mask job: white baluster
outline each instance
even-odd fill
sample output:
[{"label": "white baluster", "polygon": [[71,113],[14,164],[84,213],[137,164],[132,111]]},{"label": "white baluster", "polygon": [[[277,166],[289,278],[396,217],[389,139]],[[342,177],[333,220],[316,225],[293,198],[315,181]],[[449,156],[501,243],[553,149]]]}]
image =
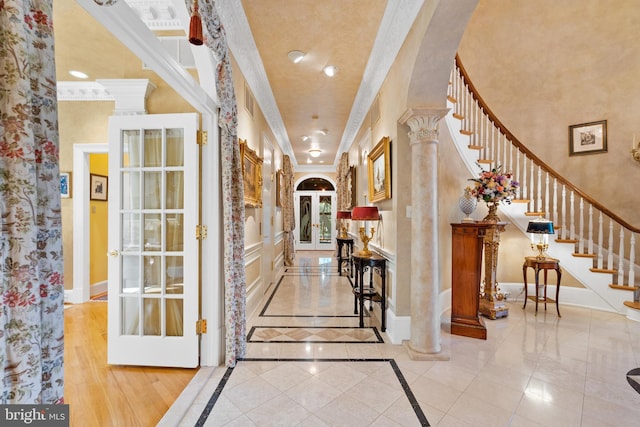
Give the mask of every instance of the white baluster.
[{"label": "white baluster", "polygon": [[[513,163],[513,150],[514,148],[512,143],[505,137],[505,138],[509,152],[509,170],[513,172],[514,172]],[[516,180],[520,179],[519,178],[516,174]]]},{"label": "white baluster", "polygon": [[635,286],[635,234],[631,232],[630,244],[629,267],[628,277],[628,281],[627,285],[632,287]]},{"label": "white baluster", "polygon": [[624,228],[620,226],[619,245],[619,250],[618,257],[619,261],[618,266],[618,278],[617,285],[624,285]]},{"label": "white baluster", "polygon": [[542,212],[542,170],[540,166],[538,166],[537,169],[537,173],[536,204],[536,211],[538,212]]},{"label": "white baluster", "polygon": [[531,212],[535,212],[535,206],[534,189],[535,191],[534,184],[534,169],[535,165],[532,159],[530,159],[530,170],[529,191],[529,207],[528,211]]},{"label": "white baluster", "polygon": [[580,254],[584,254],[584,199],[580,197],[579,210],[579,228],[578,241],[579,239],[578,246],[578,253]]},{"label": "white baluster", "polygon": [[589,254],[593,254],[593,207],[590,203],[588,211],[588,231],[587,252]]},{"label": "white baluster", "polygon": [[562,230],[562,239],[565,240],[567,239],[567,235],[568,229],[566,217],[567,210],[566,205],[566,185],[563,184],[562,189],[562,224],[561,222]]},{"label": "white baluster", "polygon": [[599,217],[598,242],[597,266],[598,269],[603,269],[603,248],[604,244],[603,239],[603,226],[604,220],[603,213],[600,211]]},{"label": "white baluster", "polygon": [[569,234],[569,239],[575,239],[575,207],[574,209],[575,196],[573,191],[571,191],[570,194],[570,215],[569,219],[570,223]]},{"label": "white baluster", "polygon": [[525,196],[523,192],[523,182],[520,171],[520,150],[516,148],[516,169],[515,174],[516,178],[520,185],[519,188],[519,198],[523,200]]},{"label": "white baluster", "polygon": [[556,178],[554,178],[553,181],[553,209],[552,220],[557,226],[558,222],[558,183]]},{"label": "white baluster", "polygon": [[545,212],[548,219],[552,220],[551,212],[549,210],[549,188],[550,180],[549,173],[545,171],[545,186],[544,207],[544,212]]},{"label": "white baluster", "polygon": [[609,225],[609,236],[608,243],[609,243],[607,248],[608,254],[607,265],[607,269],[612,270],[613,268],[613,251],[614,253],[613,246],[613,238],[614,228],[613,219],[610,218]]}]

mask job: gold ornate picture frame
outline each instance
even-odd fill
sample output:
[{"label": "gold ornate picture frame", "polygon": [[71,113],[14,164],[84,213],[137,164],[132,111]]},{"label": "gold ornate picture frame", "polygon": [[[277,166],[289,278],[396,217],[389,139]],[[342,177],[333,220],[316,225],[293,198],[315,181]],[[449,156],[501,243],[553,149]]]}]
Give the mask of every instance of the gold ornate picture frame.
[{"label": "gold ornate picture frame", "polygon": [[374,202],[389,199],[391,198],[391,173],[390,150],[390,141],[389,137],[383,137],[375,147],[371,151],[368,156],[368,177],[369,201]]},{"label": "gold ornate picture frame", "polygon": [[239,140],[240,146],[240,150],[242,161],[242,169],[244,188],[244,200],[245,206],[254,207],[262,207],[262,196],[261,192],[262,188],[262,167],[263,159],[259,158],[256,152],[250,149],[247,145],[246,140]]},{"label": "gold ornate picture frame", "polygon": [[283,197],[282,193],[283,189],[283,185],[284,173],[282,169],[279,169],[276,173],[276,207],[281,207],[282,205],[282,201]]},{"label": "gold ornate picture frame", "polygon": [[350,166],[349,171],[347,178],[347,200],[349,200],[349,208],[353,208],[353,207],[357,206],[357,170],[356,166]]}]

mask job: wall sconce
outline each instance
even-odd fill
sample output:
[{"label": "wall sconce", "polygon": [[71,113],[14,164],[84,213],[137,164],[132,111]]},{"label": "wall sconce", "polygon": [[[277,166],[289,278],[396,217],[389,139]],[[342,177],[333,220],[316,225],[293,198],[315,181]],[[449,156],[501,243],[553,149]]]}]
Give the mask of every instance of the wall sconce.
[{"label": "wall sconce", "polygon": [[546,220],[543,218],[538,218],[538,219],[528,222],[527,233],[530,233],[531,239],[531,248],[538,251],[537,259],[541,260],[546,258],[545,252],[548,248],[548,236],[555,233],[553,225],[553,222]]},{"label": "wall sconce", "polygon": [[347,239],[348,237],[347,230],[347,226],[346,225],[347,221],[351,219],[351,212],[349,211],[338,211],[336,215],[336,218],[341,221],[341,224],[339,238],[343,239]]},{"label": "wall sconce", "polygon": [[[380,221],[380,215],[377,206],[355,206],[351,212],[351,219],[358,221]],[[374,235],[374,228],[372,225],[370,232],[370,236],[365,235],[365,228],[363,225],[359,230],[360,237],[363,243],[363,248],[358,255],[367,257],[372,255],[371,251],[368,248],[368,244]]]}]

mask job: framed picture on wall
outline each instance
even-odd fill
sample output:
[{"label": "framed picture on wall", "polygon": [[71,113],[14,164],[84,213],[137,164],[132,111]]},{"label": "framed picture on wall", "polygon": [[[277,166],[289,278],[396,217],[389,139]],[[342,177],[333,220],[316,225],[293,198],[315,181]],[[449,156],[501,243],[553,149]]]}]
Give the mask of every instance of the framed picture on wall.
[{"label": "framed picture on wall", "polygon": [[60,172],[60,192],[62,198],[71,198],[72,196],[71,172]]},{"label": "framed picture on wall", "polygon": [[375,147],[371,151],[368,156],[368,175],[369,201],[374,202],[391,198],[391,180],[390,157],[390,139],[384,136]]},{"label": "framed picture on wall", "polygon": [[281,207],[282,205],[282,197],[283,185],[284,173],[282,169],[279,169],[276,173],[276,207]]},{"label": "framed picture on wall", "polygon": [[607,152],[607,130],[606,128],[607,120],[593,122],[569,126],[569,156],[591,154]]},{"label": "framed picture on wall", "polygon": [[106,176],[94,174],[90,174],[90,200],[104,201],[108,201],[108,177]]},{"label": "framed picture on wall", "polygon": [[350,203],[349,208],[353,208],[353,207],[357,206],[357,170],[356,166],[352,166],[349,168],[349,172],[347,176],[347,199]]},{"label": "framed picture on wall", "polygon": [[240,140],[240,144],[241,158],[243,159],[242,168],[244,187],[244,198],[245,206],[252,207],[262,207],[262,197],[261,193],[262,185],[262,166],[263,160],[257,156],[256,152],[250,149],[247,145],[246,140]]}]

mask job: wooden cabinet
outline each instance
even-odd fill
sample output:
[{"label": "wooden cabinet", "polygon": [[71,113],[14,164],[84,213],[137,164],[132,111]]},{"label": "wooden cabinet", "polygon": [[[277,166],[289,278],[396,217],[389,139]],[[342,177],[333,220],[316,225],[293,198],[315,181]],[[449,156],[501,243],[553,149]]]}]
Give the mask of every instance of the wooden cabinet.
[{"label": "wooden cabinet", "polygon": [[461,223],[452,225],[452,294],[451,317],[451,334],[481,339],[487,339],[486,327],[483,320],[479,315],[480,287],[482,276],[483,239],[486,232],[492,225],[487,223]]}]

